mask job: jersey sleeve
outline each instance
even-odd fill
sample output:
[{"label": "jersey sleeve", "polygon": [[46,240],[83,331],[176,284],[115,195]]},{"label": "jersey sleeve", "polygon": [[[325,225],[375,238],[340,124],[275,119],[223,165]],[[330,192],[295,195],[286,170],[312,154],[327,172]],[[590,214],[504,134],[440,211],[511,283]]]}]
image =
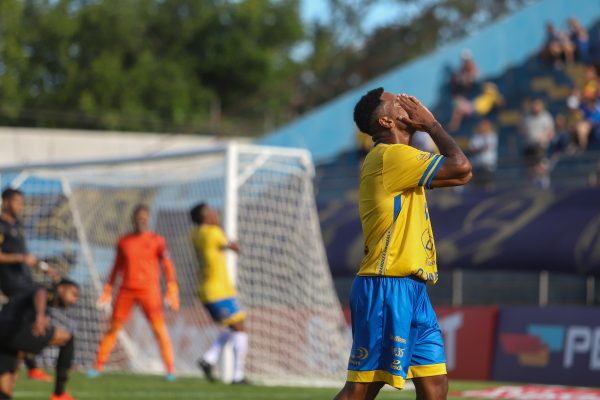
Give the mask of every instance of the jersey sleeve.
[{"label": "jersey sleeve", "polygon": [[220,249],[222,249],[227,246],[229,242],[223,230],[218,226],[214,226],[210,231],[210,235],[209,240],[212,246],[214,246]]},{"label": "jersey sleeve", "polygon": [[123,267],[125,262],[122,247],[121,241],[119,241],[117,245],[115,258],[113,266],[108,279],[107,284],[113,286],[116,279],[117,274]]},{"label": "jersey sleeve", "polygon": [[387,191],[391,193],[397,193],[420,186],[424,186],[430,188],[431,181],[441,166],[445,157],[441,155],[419,150],[410,146],[404,145],[393,145],[386,150],[383,156],[383,167],[382,171],[383,179],[383,184]]},{"label": "jersey sleeve", "polygon": [[169,254],[168,248],[165,240],[162,236],[158,236],[157,256],[162,266],[167,282],[176,282],[176,275],[174,266]]}]

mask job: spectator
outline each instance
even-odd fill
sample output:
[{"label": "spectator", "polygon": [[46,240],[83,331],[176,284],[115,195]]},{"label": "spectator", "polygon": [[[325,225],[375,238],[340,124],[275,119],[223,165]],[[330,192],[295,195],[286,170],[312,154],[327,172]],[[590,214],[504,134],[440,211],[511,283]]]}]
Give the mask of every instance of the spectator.
[{"label": "spectator", "polygon": [[551,114],[545,108],[544,102],[540,99],[535,99],[531,104],[530,112],[524,117],[522,128],[522,132],[525,137],[525,155],[529,158],[533,156],[536,158],[545,157],[546,152],[555,132],[554,122]]},{"label": "spectator", "polygon": [[494,189],[494,175],[497,167],[498,149],[498,138],[494,128],[489,120],[485,119],[479,122],[472,137],[469,142],[469,151],[471,155],[470,159],[473,169],[473,180],[476,186],[482,187],[487,190]]},{"label": "spectator", "polygon": [[600,133],[600,101],[596,93],[591,90],[586,90],[584,89],[579,107],[581,112],[581,119],[577,126],[577,143],[580,150],[586,150],[591,137],[597,138]]},{"label": "spectator", "polygon": [[452,95],[461,95],[466,96],[470,94],[478,78],[479,74],[478,68],[473,58],[471,53],[468,49],[464,49],[461,54],[462,63],[460,68],[452,77]]},{"label": "spectator", "polygon": [[573,43],[575,50],[575,56],[577,60],[584,62],[588,62],[590,54],[589,43],[589,35],[586,29],[580,24],[578,20],[574,18],[569,18],[569,40]]},{"label": "spectator", "polygon": [[584,75],[584,79],[582,88],[582,92],[586,93],[588,97],[589,96],[596,97],[600,94],[600,80],[597,73],[596,69],[592,66],[586,66]]},{"label": "spectator", "polygon": [[455,132],[460,128],[463,118],[475,114],[481,117],[488,115],[495,108],[503,105],[504,101],[503,97],[494,83],[490,82],[485,82],[482,86],[482,93],[474,98],[472,101],[463,96],[457,96],[454,100],[454,108],[449,125],[449,132]]},{"label": "spectator", "polygon": [[568,65],[573,64],[574,60],[575,47],[565,32],[558,32],[552,23],[547,23],[546,28],[546,40],[543,48],[541,54],[543,61],[557,69],[562,68],[565,62]]},{"label": "spectator", "polygon": [[555,133],[553,138],[550,143],[550,152],[552,155],[565,152],[570,153],[574,152],[573,137],[574,132],[570,129],[567,118],[564,114],[560,113],[555,116]]},{"label": "spectator", "polygon": [[525,138],[525,144],[524,155],[526,164],[529,169],[529,175],[531,180],[534,185],[544,188],[549,187],[549,164],[546,156],[549,145],[554,136],[555,130],[554,121],[552,116],[546,109],[542,100],[537,99],[532,102],[530,111],[525,117],[521,127],[521,131]]}]

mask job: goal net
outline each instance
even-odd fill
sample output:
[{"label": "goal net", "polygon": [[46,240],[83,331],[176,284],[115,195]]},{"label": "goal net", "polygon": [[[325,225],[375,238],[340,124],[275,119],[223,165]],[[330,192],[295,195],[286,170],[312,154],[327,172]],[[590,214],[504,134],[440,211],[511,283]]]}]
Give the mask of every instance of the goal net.
[{"label": "goal net", "polygon": [[[20,188],[26,195],[26,213],[24,217],[30,251],[82,285],[83,293],[78,305],[66,315],[57,312],[53,317],[60,324],[76,324],[76,364],[81,368],[92,367],[99,340],[108,326],[111,313],[96,308],[96,303],[113,262],[116,240],[131,229],[131,212],[138,203],[149,204],[151,211],[151,229],[165,237],[176,269],[181,299],[181,309],[177,314],[166,310],[165,315],[174,350],[176,372],[184,374],[198,373],[196,361],[218,335],[219,327],[213,323],[197,298],[197,264],[189,239],[189,209],[201,200],[220,210],[227,234],[238,241],[242,249],[238,258],[229,257],[229,266],[234,269],[240,302],[248,315],[246,322],[250,340],[247,368],[248,377],[258,382],[313,383],[324,380],[343,380],[351,340],[332,283],[323,245],[312,188],[313,168],[308,152],[300,150],[230,144],[203,150],[145,158],[34,166],[0,170],[0,186]],[[163,367],[157,343],[140,310],[136,309],[121,335],[105,368],[143,373],[163,373]],[[48,363],[53,353],[45,353]]]}]

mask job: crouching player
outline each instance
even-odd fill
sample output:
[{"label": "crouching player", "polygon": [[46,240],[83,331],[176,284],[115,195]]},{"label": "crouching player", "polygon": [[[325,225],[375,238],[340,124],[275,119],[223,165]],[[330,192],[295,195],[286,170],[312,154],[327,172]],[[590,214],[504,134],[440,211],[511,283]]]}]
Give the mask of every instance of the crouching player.
[{"label": "crouching player", "polygon": [[231,340],[234,354],[234,365],[233,384],[247,384],[245,377],[245,362],[248,346],[248,337],[244,325],[245,313],[241,310],[236,297],[236,291],[228,273],[225,257],[225,250],[231,250],[239,252],[239,246],[235,243],[228,240],[220,226],[217,211],[202,203],[195,206],[190,212],[191,221],[197,226],[191,230],[191,240],[197,256],[200,267],[199,297],[215,322],[222,324],[226,327],[198,363],[209,381],[214,381],[213,368],[217,362],[224,346]]},{"label": "crouching player", "polygon": [[65,308],[72,306],[77,302],[80,292],[79,286],[73,281],[63,279],[51,289],[46,289],[42,287],[34,287],[29,291],[21,295],[12,297],[0,312],[0,400],[11,399],[19,355],[23,353],[39,354],[45,347],[56,346],[60,347],[56,365],[55,392],[50,396],[50,400],[70,400],[74,399],[65,390],[69,370],[71,366],[74,354],[74,337],[72,333],[62,328],[53,326],[48,319],[48,307]]}]

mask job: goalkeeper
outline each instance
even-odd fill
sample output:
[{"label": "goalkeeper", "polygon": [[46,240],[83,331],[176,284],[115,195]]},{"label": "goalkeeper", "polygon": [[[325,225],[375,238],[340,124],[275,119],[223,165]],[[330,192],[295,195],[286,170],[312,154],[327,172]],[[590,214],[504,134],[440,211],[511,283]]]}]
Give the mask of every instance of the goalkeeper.
[{"label": "goalkeeper", "polygon": [[167,381],[175,381],[174,370],[174,360],[172,348],[163,315],[161,296],[159,264],[161,265],[167,280],[167,291],[165,301],[174,312],[179,310],[179,296],[174,267],[168,253],[165,239],[157,234],[149,230],[149,208],[144,205],[138,205],[133,212],[133,219],[134,231],[120,238],[117,245],[116,259],[108,281],[98,302],[99,307],[106,307],[111,301],[113,285],[117,275],[121,274],[121,285],[114,303],[111,325],[99,344],[94,368],[88,371],[88,376],[94,378],[103,370],[103,366],[114,346],[119,332],[127,320],[134,305],[139,304],[148,320],[159,343],[162,356],[167,372],[166,377]]},{"label": "goalkeeper", "polygon": [[198,363],[209,381],[214,381],[213,368],[220,356],[223,347],[230,341],[232,342],[234,357],[234,365],[233,384],[244,384],[248,383],[245,378],[245,359],[248,347],[248,338],[244,325],[245,313],[241,310],[236,298],[236,291],[227,271],[225,256],[225,250],[231,250],[239,252],[239,247],[236,243],[229,241],[220,227],[217,211],[202,203],[191,209],[190,214],[192,222],[196,225],[191,232],[191,241],[196,252],[199,263],[202,267],[199,288],[199,297],[215,322],[222,324],[226,327]]}]

